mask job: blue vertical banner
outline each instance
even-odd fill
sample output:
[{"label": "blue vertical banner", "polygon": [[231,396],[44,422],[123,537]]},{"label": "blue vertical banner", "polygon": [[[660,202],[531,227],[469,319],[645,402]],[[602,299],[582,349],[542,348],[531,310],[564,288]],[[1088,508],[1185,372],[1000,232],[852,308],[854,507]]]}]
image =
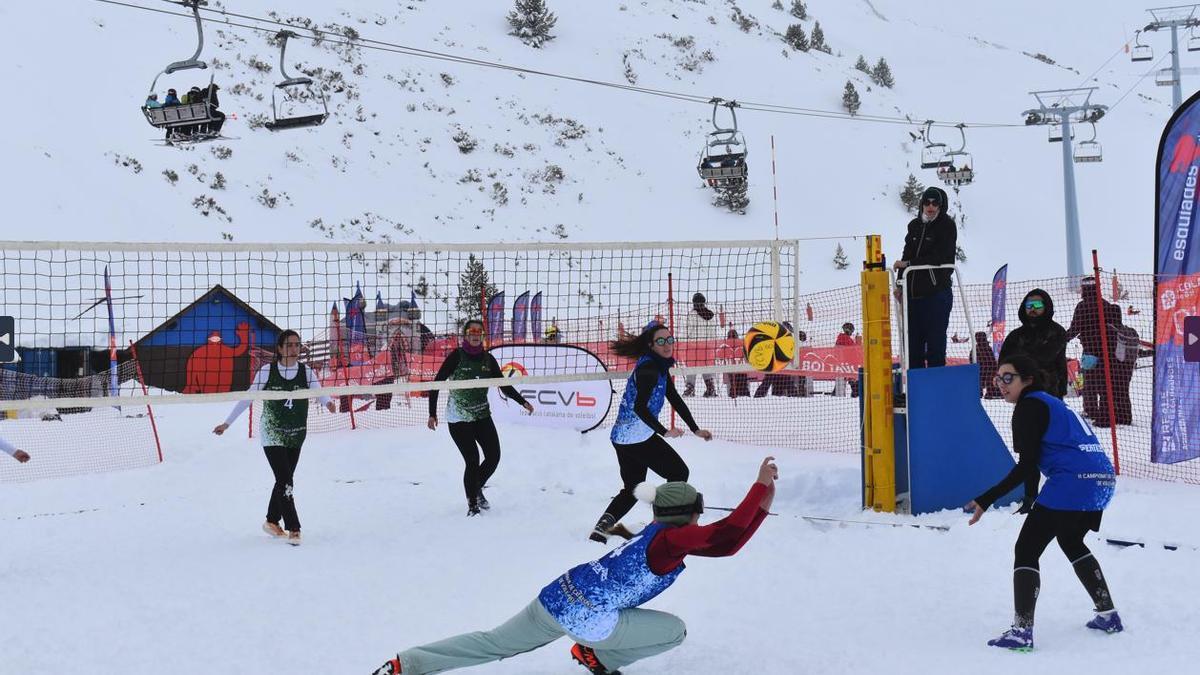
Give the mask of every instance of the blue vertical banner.
[{"label": "blue vertical banner", "polygon": [[991,305],[991,343],[994,357],[998,359],[1001,348],[1006,335],[1006,307],[1007,263],[998,269],[993,277]]},{"label": "blue vertical banner", "polygon": [[1156,169],[1155,266],[1155,350],[1151,462],[1174,463],[1200,458],[1200,367],[1184,360],[1185,318],[1200,313],[1200,251],[1195,249],[1197,190],[1200,179],[1200,96],[1198,92],[1179,107],[1165,127],[1158,150]]},{"label": "blue vertical banner", "polygon": [[494,345],[502,343],[504,335],[504,320],[505,294],[503,290],[493,295],[488,303],[487,310],[487,325],[489,344]]},{"label": "blue vertical banner", "polygon": [[542,304],[542,292],[538,291],[533,297],[530,304],[529,317],[530,315],[530,330],[535,340],[542,335],[541,326]]},{"label": "blue vertical banner", "polygon": [[[512,340],[515,342],[525,341],[527,338],[527,316],[530,297],[529,291],[526,291],[518,296],[514,302],[512,324]],[[538,337],[535,333],[532,340],[536,341]]]},{"label": "blue vertical banner", "polygon": [[347,330],[347,343],[350,359],[350,365],[357,365],[366,361],[367,357],[365,351],[365,318],[364,311],[367,304],[361,288],[361,284],[356,284],[356,291],[350,299],[343,298],[346,308],[344,319]]}]

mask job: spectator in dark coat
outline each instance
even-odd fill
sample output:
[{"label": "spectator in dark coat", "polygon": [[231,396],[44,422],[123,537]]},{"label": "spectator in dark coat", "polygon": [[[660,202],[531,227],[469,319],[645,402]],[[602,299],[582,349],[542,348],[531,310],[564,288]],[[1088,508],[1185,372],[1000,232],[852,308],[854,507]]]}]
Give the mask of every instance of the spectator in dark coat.
[{"label": "spectator in dark coat", "polygon": [[1005,338],[999,354],[1001,359],[1014,354],[1023,353],[1033,358],[1046,376],[1044,387],[1047,392],[1061,399],[1066,395],[1067,387],[1066,330],[1054,320],[1054,305],[1051,296],[1042,289],[1034,289],[1025,296],[1018,311],[1021,326],[1015,329]]},{"label": "spectator in dark coat", "polygon": [[226,118],[225,114],[217,109],[219,106],[219,100],[217,91],[220,87],[213,82],[204,89],[200,95],[203,100],[210,104],[210,112],[214,121],[209,124],[209,131],[215,135],[219,135]]},{"label": "spectator in dark coat", "polygon": [[985,399],[992,399],[1001,398],[1001,393],[994,381],[997,370],[997,362],[986,332],[978,331],[974,334],[976,362],[979,366],[980,376],[980,389]]},{"label": "spectator in dark coat", "polygon": [[[1078,337],[1083,349],[1079,364],[1084,373],[1083,400],[1084,414],[1091,419],[1096,426],[1109,426],[1107,393],[1105,382],[1104,351],[1100,322],[1101,314],[1098,303],[1103,303],[1103,316],[1110,325],[1120,322],[1120,309],[1117,305],[1100,299],[1095,280],[1088,276],[1082,280],[1080,289],[1081,299],[1075,308],[1071,322],[1064,337],[1067,342]],[[1108,350],[1110,365],[1115,352],[1115,331],[1108,330]]]},{"label": "spectator in dark coat", "polygon": [[180,101],[177,95],[176,89],[168,89],[167,94],[163,102],[163,106],[167,106],[180,105]]},{"label": "spectator in dark coat", "polygon": [[[907,345],[909,357],[909,368],[940,367],[946,363],[946,333],[953,304],[953,270],[920,270],[907,275]],[[908,223],[903,253],[893,267],[899,272],[908,266],[941,265],[955,264],[957,247],[957,231],[955,222],[948,212],[948,196],[941,188],[929,187],[922,193],[919,216]]]},{"label": "spectator in dark coat", "polygon": [[1130,387],[1140,349],[1139,337],[1133,328],[1124,325],[1118,305],[1108,304],[1105,312],[1108,323],[1109,340],[1114,346],[1110,359],[1113,364],[1112,373],[1113,399],[1115,419],[1118,425],[1131,425],[1133,421]]}]

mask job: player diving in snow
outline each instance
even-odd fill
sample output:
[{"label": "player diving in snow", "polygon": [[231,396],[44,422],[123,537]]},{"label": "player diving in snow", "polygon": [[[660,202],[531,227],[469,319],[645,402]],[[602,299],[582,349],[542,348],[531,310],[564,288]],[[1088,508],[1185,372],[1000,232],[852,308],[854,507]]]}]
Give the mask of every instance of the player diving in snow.
[{"label": "player diving in snow", "polygon": [[511,619],[491,630],[468,633],[402,651],[375,671],[375,675],[421,675],[491,662],[536,649],[566,635],[575,641],[570,652],[573,659],[595,675],[617,675],[617,668],[669,650],[681,644],[687,634],[684,622],[673,614],[639,607],[668,589],[685,570],[684,559],[687,555],[721,557],[734,555],[752,537],[768,514],[778,473],[773,457],[766,457],[760,465],[756,481],[730,515],[706,526],[697,524],[703,509],[703,496],[685,482],[667,482],[655,488],[647,483],[637,487],[638,498],[653,502],[654,521],[629,540],[598,559],[570,569],[544,587],[535,599]]}]

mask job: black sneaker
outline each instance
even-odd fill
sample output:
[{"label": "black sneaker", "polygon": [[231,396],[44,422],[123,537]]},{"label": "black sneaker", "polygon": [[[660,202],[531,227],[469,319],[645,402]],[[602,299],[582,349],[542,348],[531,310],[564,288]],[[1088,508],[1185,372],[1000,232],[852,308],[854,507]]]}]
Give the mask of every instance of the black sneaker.
[{"label": "black sneaker", "polygon": [[477,500],[477,504],[480,510],[490,510],[490,505],[483,492],[481,488],[478,493]]},{"label": "black sneaker", "polygon": [[589,535],[589,539],[602,544],[607,543],[610,528],[615,524],[615,518],[606,512],[598,521],[593,530]]},{"label": "black sneaker", "polygon": [[481,512],[477,500],[470,500],[468,504],[468,508],[467,515],[469,517],[478,516]]}]

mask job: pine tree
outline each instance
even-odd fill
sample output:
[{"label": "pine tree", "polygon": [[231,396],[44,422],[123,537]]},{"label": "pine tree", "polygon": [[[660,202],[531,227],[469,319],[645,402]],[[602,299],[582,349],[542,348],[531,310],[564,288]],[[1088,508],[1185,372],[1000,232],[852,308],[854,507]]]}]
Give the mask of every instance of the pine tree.
[{"label": "pine tree", "polygon": [[783,10],[783,6],[781,0],[773,0],[775,1],[771,4],[772,9],[779,10]]},{"label": "pine tree", "polygon": [[861,105],[861,101],[859,95],[852,82],[847,81],[845,87],[842,100],[843,106],[852,116],[856,114]]},{"label": "pine tree", "polygon": [[837,270],[846,270],[849,266],[849,262],[845,252],[841,244],[838,243],[833,260],[833,264]]},{"label": "pine tree", "polygon": [[871,72],[872,78],[878,85],[891,89],[894,85],[894,79],[889,66],[884,58],[881,56]]},{"label": "pine tree", "polygon": [[873,77],[871,69],[864,56],[860,55],[855,65],[855,69],[872,76]]},{"label": "pine tree", "polygon": [[792,24],[787,29],[784,36],[784,41],[794,49],[805,52],[809,51],[810,47],[808,38],[800,24]]},{"label": "pine tree", "polygon": [[467,264],[460,275],[456,303],[456,307],[460,315],[460,324],[469,319],[482,319],[481,304],[484,294],[489,299],[497,292],[497,288],[490,282],[489,275],[482,261],[476,259],[475,254],[470,254]]},{"label": "pine tree", "polygon": [[908,210],[913,211],[917,209],[921,197],[924,192],[925,188],[911,172],[908,178],[904,185],[900,194],[900,201]]},{"label": "pine tree", "polygon": [[806,5],[800,0],[793,0],[790,11],[791,15],[799,19],[804,20],[808,18]]},{"label": "pine tree", "polygon": [[507,16],[507,20],[512,28],[510,34],[518,37],[526,44],[538,49],[546,42],[555,38],[550,33],[557,21],[556,16],[546,8],[545,0],[515,0],[513,9]]},{"label": "pine tree", "polygon": [[961,244],[956,246],[955,258],[957,262],[962,263],[967,263],[967,256]]},{"label": "pine tree", "polygon": [[819,20],[814,25],[812,32],[811,43],[812,50],[820,51],[826,53],[831,53],[832,51],[830,47],[826,44],[823,31],[820,26]]}]

